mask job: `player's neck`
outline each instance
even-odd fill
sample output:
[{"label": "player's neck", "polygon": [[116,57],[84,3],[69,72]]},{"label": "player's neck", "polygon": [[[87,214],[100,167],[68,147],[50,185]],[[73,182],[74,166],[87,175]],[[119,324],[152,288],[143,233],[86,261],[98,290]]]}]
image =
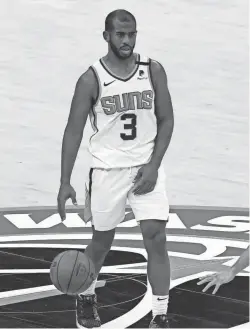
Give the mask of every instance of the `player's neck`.
[{"label": "player's neck", "polygon": [[108,66],[110,66],[110,68],[119,68],[125,71],[128,70],[129,70],[136,65],[136,61],[137,55],[133,53],[129,58],[125,59],[121,59],[116,56],[112,51],[109,51],[108,53],[103,59]]}]

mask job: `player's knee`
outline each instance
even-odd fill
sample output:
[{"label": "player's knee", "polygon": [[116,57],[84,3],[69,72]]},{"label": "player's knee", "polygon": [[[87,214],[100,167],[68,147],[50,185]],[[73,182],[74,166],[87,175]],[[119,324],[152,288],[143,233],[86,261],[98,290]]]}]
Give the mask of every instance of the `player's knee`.
[{"label": "player's knee", "polygon": [[153,240],[154,243],[160,246],[165,246],[166,244],[166,236],[165,229],[164,231],[160,231],[156,232]]},{"label": "player's knee", "polygon": [[151,223],[153,224],[143,225],[144,227],[142,230],[143,238],[146,249],[148,253],[154,253],[161,255],[165,255],[166,253],[166,241],[165,224],[163,223],[158,224]]},{"label": "player's knee", "polygon": [[149,252],[160,255],[165,255],[166,253],[166,236],[165,231],[155,231],[153,236],[151,239],[151,243],[149,243],[149,248],[148,252]]}]

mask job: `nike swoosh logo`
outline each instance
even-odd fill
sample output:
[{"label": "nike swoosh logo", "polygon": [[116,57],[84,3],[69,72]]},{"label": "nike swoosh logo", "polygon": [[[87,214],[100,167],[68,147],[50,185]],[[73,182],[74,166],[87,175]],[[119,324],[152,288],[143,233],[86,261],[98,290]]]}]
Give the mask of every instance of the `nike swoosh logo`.
[{"label": "nike swoosh logo", "polygon": [[162,298],[164,299],[158,298],[156,299],[159,301],[166,300],[168,298]]},{"label": "nike swoosh logo", "polygon": [[104,86],[107,86],[113,83],[114,82],[116,81],[114,80],[108,83],[105,83],[104,81]]}]

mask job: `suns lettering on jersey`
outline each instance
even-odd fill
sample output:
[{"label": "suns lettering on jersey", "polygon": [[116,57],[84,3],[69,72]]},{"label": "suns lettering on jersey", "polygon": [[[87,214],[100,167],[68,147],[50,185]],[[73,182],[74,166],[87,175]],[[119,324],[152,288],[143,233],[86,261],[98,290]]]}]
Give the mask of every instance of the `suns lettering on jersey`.
[{"label": "suns lettering on jersey", "polygon": [[126,93],[124,93],[120,95],[106,96],[101,98],[100,100],[102,107],[103,110],[106,115],[110,115],[121,112],[125,112],[129,110],[142,109],[151,110],[153,106],[153,91],[151,90],[145,90],[141,92],[137,91]]}]

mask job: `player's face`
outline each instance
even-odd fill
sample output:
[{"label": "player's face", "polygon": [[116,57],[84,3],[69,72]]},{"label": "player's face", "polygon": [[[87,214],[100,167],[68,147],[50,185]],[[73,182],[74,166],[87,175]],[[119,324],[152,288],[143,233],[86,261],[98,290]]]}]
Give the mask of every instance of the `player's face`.
[{"label": "player's face", "polygon": [[108,40],[107,40],[110,46],[110,47],[116,56],[121,59],[126,59],[130,57],[133,53],[136,41],[136,24],[133,22],[119,22],[118,20],[114,20],[113,25],[113,30],[108,33]]}]

